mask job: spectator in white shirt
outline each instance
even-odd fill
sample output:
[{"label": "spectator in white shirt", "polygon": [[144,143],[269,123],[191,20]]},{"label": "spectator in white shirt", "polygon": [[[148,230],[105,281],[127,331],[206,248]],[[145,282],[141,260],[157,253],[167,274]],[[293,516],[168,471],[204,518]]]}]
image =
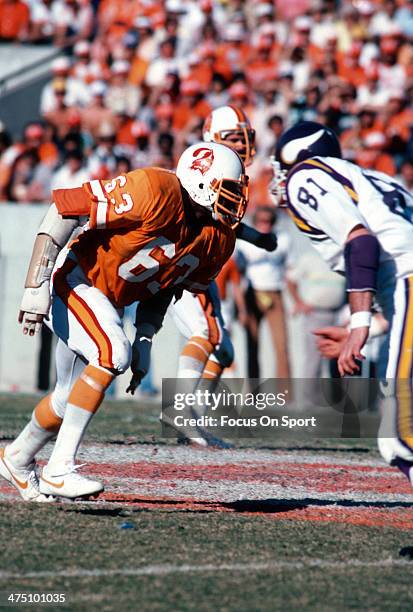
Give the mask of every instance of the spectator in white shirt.
[{"label": "spectator in white shirt", "polygon": [[83,164],[84,160],[83,155],[80,151],[75,150],[68,152],[65,163],[57,170],[53,173],[51,183],[51,190],[55,189],[81,187],[83,183],[90,180],[90,174]]},{"label": "spectator in white shirt", "polygon": [[[291,244],[289,235],[284,231],[277,231],[278,247],[274,252],[268,252],[244,241],[239,241],[237,248],[240,264],[244,268],[248,286],[246,293],[247,323],[248,378],[253,379],[259,379],[260,375],[259,356],[259,332],[260,324],[263,320],[267,321],[276,358],[275,377],[284,378],[290,378],[290,366],[288,353],[286,321],[282,293],[285,287],[285,277],[291,251]],[[270,206],[257,206],[252,219],[254,227],[261,232],[271,232],[276,220],[276,209]]]}]

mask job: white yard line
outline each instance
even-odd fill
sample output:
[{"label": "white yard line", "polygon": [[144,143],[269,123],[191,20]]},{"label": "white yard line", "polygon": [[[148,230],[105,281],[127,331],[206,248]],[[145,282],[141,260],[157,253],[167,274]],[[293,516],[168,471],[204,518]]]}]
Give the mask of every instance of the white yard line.
[{"label": "white yard line", "polygon": [[266,500],[281,501],[298,501],[307,499],[325,501],[330,501],[339,505],[344,505],[348,502],[365,503],[413,503],[413,493],[397,493],[354,490],[355,485],[344,485],[334,490],[334,481],[330,483],[330,490],[317,491],[317,475],[303,485],[297,484],[286,485],[272,482],[257,482],[252,479],[245,482],[237,482],[233,480],[207,480],[207,471],[203,480],[173,478],[152,480],[148,478],[134,478],[114,476],[107,476],[103,477],[106,492],[121,495],[125,493],[140,496],[149,496],[151,501],[164,498],[179,503],[180,498],[194,502],[234,502],[246,500],[262,501]]},{"label": "white yard line", "polygon": [[0,580],[23,579],[64,578],[74,578],[128,576],[161,576],[173,574],[214,573],[225,571],[232,572],[269,572],[285,570],[316,569],[380,568],[397,567],[410,567],[413,571],[413,562],[400,559],[387,558],[374,561],[362,561],[351,559],[344,561],[327,561],[323,559],[311,559],[304,561],[277,561],[248,563],[188,565],[158,564],[133,568],[113,569],[71,569],[59,571],[46,571],[19,573],[0,571]]},{"label": "white yard line", "polygon": [[[277,449],[273,451],[256,449],[208,450],[188,447],[153,445],[129,445],[85,444],[80,448],[79,461],[111,463],[147,462],[159,464],[219,465],[224,464],[240,464],[244,465],[288,463],[297,464],[309,463],[318,464],[327,464],[339,466],[361,466],[395,471],[378,457],[367,457],[362,453],[353,453],[350,457],[347,451],[327,453],[323,451],[285,451]],[[51,448],[42,456],[47,457]]]}]

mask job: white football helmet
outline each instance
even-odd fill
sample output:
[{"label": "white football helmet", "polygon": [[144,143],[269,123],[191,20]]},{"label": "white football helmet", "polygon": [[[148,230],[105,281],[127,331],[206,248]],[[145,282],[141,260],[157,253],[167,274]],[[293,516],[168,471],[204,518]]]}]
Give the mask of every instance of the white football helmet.
[{"label": "white football helmet", "polygon": [[177,165],[176,174],[182,185],[194,202],[209,209],[214,217],[234,229],[241,221],[245,213],[248,201],[248,178],[245,173],[244,165],[238,154],[229,147],[215,143],[199,142],[189,147],[182,153]]},{"label": "white football helmet", "polygon": [[241,108],[236,106],[229,105],[219,107],[215,109],[209,114],[205,120],[203,128],[203,139],[207,142],[215,142],[227,145],[235,150],[247,166],[251,163],[255,154],[255,130],[252,129],[249,119]]}]

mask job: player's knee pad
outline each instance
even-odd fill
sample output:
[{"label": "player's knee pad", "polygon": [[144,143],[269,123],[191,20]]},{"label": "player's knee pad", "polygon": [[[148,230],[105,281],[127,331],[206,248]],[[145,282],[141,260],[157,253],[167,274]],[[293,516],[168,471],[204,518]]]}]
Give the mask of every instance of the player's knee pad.
[{"label": "player's knee pad", "polygon": [[110,350],[105,350],[104,354],[101,350],[97,350],[91,354],[85,356],[89,364],[92,365],[109,370],[116,376],[125,373],[131,364],[132,352],[131,345],[121,327],[115,327],[111,332],[110,336],[108,336]]},{"label": "player's knee pad", "polygon": [[[203,325],[205,324],[198,323],[191,331],[192,333],[192,337],[196,336],[197,337],[203,338],[205,340],[210,342],[210,332],[207,324]],[[214,344],[214,348],[215,350],[215,346]]]},{"label": "player's knee pad", "polygon": [[222,367],[227,368],[231,366],[233,362],[234,358],[234,349],[233,344],[227,332],[225,332],[222,339],[221,343],[217,346],[214,352],[214,356]]},{"label": "player's knee pad", "polygon": [[113,353],[113,367],[112,371],[116,376],[122,374],[126,372],[130,366],[132,357],[132,352],[131,345],[125,335],[124,338],[117,342],[116,346]]}]

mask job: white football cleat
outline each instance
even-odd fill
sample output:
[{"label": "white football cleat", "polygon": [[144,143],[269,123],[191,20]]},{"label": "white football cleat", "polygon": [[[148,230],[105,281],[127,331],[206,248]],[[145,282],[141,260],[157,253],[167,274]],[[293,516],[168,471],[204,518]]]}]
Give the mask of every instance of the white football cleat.
[{"label": "white football cleat", "polygon": [[78,498],[97,497],[104,489],[103,484],[98,481],[91,479],[81,475],[76,471],[85,464],[68,466],[63,469],[58,470],[45,466],[42,471],[40,476],[39,483],[40,490],[43,494],[72,499]]},{"label": "white football cleat", "polygon": [[24,468],[16,468],[5,455],[6,448],[0,448],[0,475],[15,487],[24,501],[32,502],[49,503],[55,501],[54,497],[49,497],[41,493],[39,489],[39,481],[36,469],[36,465],[34,461]]}]

